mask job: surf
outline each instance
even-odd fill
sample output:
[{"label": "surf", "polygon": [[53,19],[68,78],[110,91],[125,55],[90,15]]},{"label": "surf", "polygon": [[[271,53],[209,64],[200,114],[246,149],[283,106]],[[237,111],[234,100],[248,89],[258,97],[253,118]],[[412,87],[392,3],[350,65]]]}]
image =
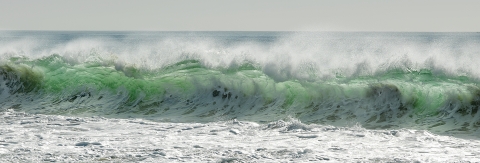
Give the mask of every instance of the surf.
[{"label": "surf", "polygon": [[[120,118],[136,117],[168,122],[211,122],[233,119],[265,123],[292,117],[306,123],[340,125],[358,123],[367,128],[404,128],[425,129],[437,132],[475,132],[478,127],[480,92],[478,85],[478,64],[474,62],[475,55],[479,53],[477,35],[467,35],[469,39],[465,39],[464,34],[428,34],[412,37],[409,33],[377,34],[323,34],[288,33],[282,35],[267,33],[267,41],[257,38],[249,40],[223,39],[203,33],[193,39],[162,37],[158,36],[151,39],[127,38],[119,38],[75,35],[61,43],[49,43],[44,49],[36,43],[38,38],[31,39],[1,40],[10,44],[1,47],[0,76],[1,108],[33,113],[84,116],[100,116]],[[31,42],[14,47],[20,42]]]}]

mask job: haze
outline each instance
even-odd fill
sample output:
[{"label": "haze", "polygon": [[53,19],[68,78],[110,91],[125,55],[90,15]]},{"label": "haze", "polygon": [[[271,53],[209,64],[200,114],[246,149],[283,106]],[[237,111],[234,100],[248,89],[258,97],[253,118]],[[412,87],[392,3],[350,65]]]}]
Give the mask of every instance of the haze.
[{"label": "haze", "polygon": [[419,0],[404,0],[400,1],[386,0],[302,0],[298,1],[286,0],[244,0],[240,1],[220,0],[164,0],[160,1],[152,0],[129,1],[123,0],[104,0],[100,1],[90,0],[76,1],[54,0],[45,0],[41,1],[33,0],[16,1],[0,0],[0,30],[80,30],[135,31],[372,31],[459,32],[480,32],[480,21],[478,21],[480,2],[473,0],[461,0],[453,1],[439,0],[435,1]]}]

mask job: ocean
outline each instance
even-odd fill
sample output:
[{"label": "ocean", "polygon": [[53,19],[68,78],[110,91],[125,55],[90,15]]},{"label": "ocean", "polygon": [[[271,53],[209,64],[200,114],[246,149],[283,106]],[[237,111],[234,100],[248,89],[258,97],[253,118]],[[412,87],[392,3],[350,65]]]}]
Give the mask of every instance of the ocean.
[{"label": "ocean", "polygon": [[68,31],[0,31],[0,162],[7,162],[226,162],[467,162],[479,162],[480,128],[480,64],[477,59],[480,55],[480,33],[324,32],[238,32],[217,31],[193,32]]}]

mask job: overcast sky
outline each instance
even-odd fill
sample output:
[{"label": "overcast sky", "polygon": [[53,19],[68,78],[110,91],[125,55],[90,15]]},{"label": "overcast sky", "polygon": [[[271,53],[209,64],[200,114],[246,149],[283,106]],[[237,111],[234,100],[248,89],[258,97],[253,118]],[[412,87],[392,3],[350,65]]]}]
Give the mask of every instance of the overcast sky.
[{"label": "overcast sky", "polygon": [[76,1],[70,0],[0,0],[0,30],[138,30],[161,31],[296,31],[300,30],[315,31],[414,31],[451,32],[480,32],[480,0],[474,0],[367,0],[225,0],[80,0]]}]

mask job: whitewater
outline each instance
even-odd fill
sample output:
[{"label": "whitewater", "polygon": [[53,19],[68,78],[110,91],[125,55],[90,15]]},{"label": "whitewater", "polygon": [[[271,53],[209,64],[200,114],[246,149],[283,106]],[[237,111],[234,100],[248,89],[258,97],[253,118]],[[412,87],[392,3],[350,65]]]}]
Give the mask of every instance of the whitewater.
[{"label": "whitewater", "polygon": [[83,31],[0,31],[0,161],[5,162],[191,162],[431,162],[479,162],[480,92],[480,64],[477,59],[480,54],[480,33],[406,33],[384,32],[169,32]]}]

